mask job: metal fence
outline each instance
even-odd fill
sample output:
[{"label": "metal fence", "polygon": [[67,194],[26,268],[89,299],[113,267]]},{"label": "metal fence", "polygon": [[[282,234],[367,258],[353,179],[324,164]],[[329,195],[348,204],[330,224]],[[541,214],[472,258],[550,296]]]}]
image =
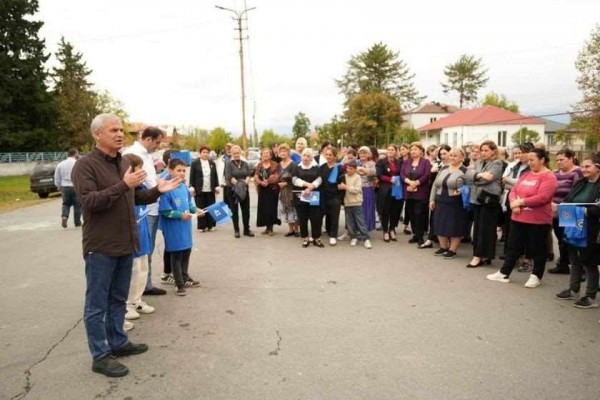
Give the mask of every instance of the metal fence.
[{"label": "metal fence", "polygon": [[67,158],[67,152],[15,152],[11,153],[0,153],[0,163],[25,163],[41,161],[59,161]]}]

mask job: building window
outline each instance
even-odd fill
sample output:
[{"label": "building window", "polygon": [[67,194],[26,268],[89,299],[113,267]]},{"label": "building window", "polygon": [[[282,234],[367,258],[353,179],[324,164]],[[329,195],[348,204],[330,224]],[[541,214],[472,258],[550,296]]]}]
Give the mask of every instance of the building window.
[{"label": "building window", "polygon": [[499,146],[504,147],[506,146],[507,138],[507,131],[498,131],[497,144]]},{"label": "building window", "polygon": [[457,147],[457,140],[458,136],[457,132],[454,132],[453,135],[453,142],[452,146],[453,148]]},{"label": "building window", "polygon": [[554,134],[546,134],[547,142],[547,146],[552,146],[556,144],[554,138],[555,140],[555,138]]},{"label": "building window", "polygon": [[431,117],[430,119],[430,123],[434,123],[433,122],[437,121],[437,117]]},{"label": "building window", "polygon": [[446,145],[449,141],[448,138],[449,140],[449,136],[448,132],[445,132],[444,135],[444,142]]}]

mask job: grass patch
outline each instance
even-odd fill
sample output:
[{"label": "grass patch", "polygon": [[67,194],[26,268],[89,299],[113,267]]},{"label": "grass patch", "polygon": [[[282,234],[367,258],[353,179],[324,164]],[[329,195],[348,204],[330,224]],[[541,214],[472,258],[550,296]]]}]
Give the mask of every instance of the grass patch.
[{"label": "grass patch", "polygon": [[48,201],[60,195],[60,193],[52,194],[49,199],[39,199],[38,195],[29,190],[29,176],[27,175],[20,176],[0,177],[0,212],[5,212],[42,203],[43,202]]}]

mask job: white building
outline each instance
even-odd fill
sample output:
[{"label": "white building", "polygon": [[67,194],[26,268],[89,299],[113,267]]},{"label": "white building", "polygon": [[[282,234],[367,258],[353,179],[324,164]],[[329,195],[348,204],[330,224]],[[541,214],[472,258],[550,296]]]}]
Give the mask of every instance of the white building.
[{"label": "white building", "polygon": [[499,146],[511,148],[517,144],[512,141],[512,135],[523,128],[538,132],[541,141],[545,142],[545,123],[541,119],[529,117],[493,106],[485,106],[479,108],[458,111],[444,118],[417,128],[421,135],[421,141],[425,147],[431,144],[447,144],[452,147],[463,146],[482,142],[486,140],[492,140]]},{"label": "white building", "polygon": [[420,127],[437,121],[450,115],[462,109],[458,107],[444,104],[437,102],[431,102],[429,103],[425,103],[403,115],[404,121],[401,127],[404,127],[416,129]]}]

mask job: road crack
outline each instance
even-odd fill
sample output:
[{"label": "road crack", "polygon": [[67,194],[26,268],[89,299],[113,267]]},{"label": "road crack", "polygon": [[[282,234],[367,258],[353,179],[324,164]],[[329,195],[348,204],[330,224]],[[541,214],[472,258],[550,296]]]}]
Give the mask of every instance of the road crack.
[{"label": "road crack", "polygon": [[33,385],[31,382],[32,370],[37,366],[46,360],[54,349],[64,342],[70,333],[83,321],[83,316],[70,328],[66,332],[61,339],[50,347],[43,357],[30,366],[24,371],[25,379],[25,385],[22,391],[16,395],[9,400],[21,400],[25,398],[29,393],[33,387]]},{"label": "road crack", "polygon": [[279,331],[277,329],[276,334],[278,338],[277,344],[277,348],[269,353],[270,356],[277,356],[281,350],[281,347],[280,347],[282,340],[282,338]]}]

